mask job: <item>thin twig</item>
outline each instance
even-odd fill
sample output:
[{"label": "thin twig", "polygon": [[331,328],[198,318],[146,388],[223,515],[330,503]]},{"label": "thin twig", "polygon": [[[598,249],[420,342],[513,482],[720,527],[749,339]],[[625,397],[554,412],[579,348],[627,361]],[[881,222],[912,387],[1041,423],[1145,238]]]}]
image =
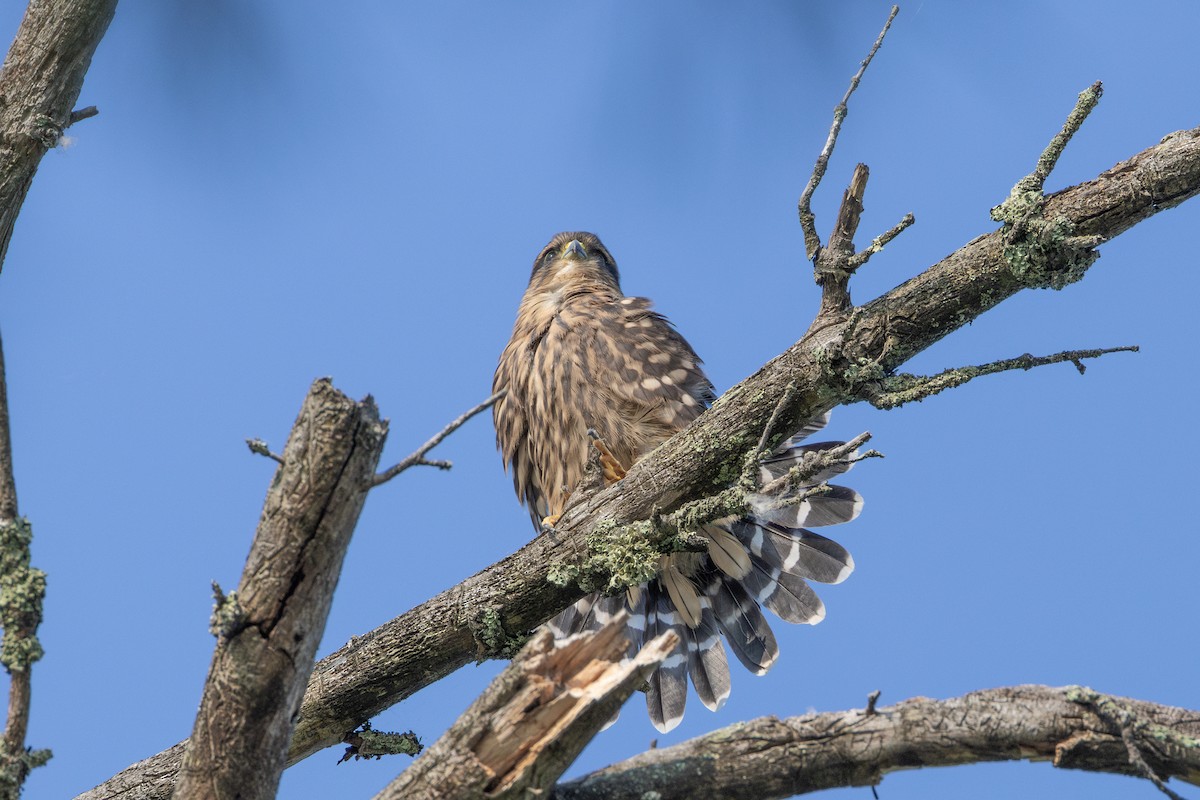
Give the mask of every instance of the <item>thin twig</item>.
[{"label": "thin twig", "polygon": [[868,703],[864,713],[868,716],[872,716],[878,713],[876,707],[877,702],[881,695],[881,690],[873,690],[868,696]]},{"label": "thin twig", "polygon": [[894,19],[899,11],[899,6],[893,6],[886,22],[870,51],[861,64],[841,102],[835,108],[833,121],[825,144],[818,158],[808,183],[803,191],[799,201],[799,215],[805,240],[807,258],[811,260],[815,256],[821,245],[815,225],[815,217],[811,210],[811,202],[813,194],[823,178],[840,132],[840,128],[848,112],[848,101],[858,86],[866,70],[882,43]]},{"label": "thin twig", "polygon": [[1086,369],[1082,361],[1117,352],[1139,352],[1137,345],[1102,349],[1066,351],[1048,356],[1038,357],[1027,354],[1015,358],[992,362],[988,364],[950,369],[933,376],[923,376],[903,374],[890,377],[882,380],[882,391],[877,391],[864,398],[878,409],[887,410],[898,407],[908,402],[921,401],[945,390],[958,387],[977,377],[1015,369],[1029,370],[1035,367],[1064,362],[1071,362],[1082,375]]},{"label": "thin twig", "polygon": [[5,368],[2,341],[0,341],[0,564],[4,571],[0,578],[6,587],[0,603],[0,622],[4,629],[3,665],[11,676],[5,727],[0,744],[0,798],[17,800],[29,770],[44,763],[50,758],[50,750],[31,750],[26,747],[31,698],[31,665],[42,657],[43,651],[36,634],[41,621],[45,586],[45,573],[30,566],[31,527],[27,521],[19,517],[12,457]]},{"label": "thin twig", "polygon": [[69,127],[81,121],[95,116],[99,114],[98,108],[94,105],[74,110],[70,114],[65,128]]},{"label": "thin twig", "polygon": [[850,257],[848,262],[851,269],[856,269],[866,263],[870,257],[879,252],[890,242],[906,229],[915,223],[915,216],[911,213],[907,213],[897,225],[875,238],[869,246],[860,252]]},{"label": "thin twig", "polygon": [[1098,103],[1103,93],[1102,83],[1098,80],[1087,89],[1080,93],[1076,105],[1064,124],[1060,132],[1054,136],[1041,155],[1034,172],[1030,177],[1036,182],[1036,188],[1040,191],[1066,146]]},{"label": "thin twig", "polygon": [[15,520],[18,515],[18,507],[12,458],[10,429],[7,397],[6,372],[4,360],[2,339],[0,339],[0,523]]},{"label": "thin twig", "polygon": [[371,486],[375,487],[385,483],[412,466],[431,466],[441,469],[451,469],[452,462],[445,460],[430,460],[425,458],[426,454],[440,443],[448,436],[472,418],[493,405],[504,396],[506,390],[501,390],[461,415],[432,437],[414,452],[390,468],[374,476]]},{"label": "thin twig", "polygon": [[280,464],[284,463],[283,458],[270,450],[268,445],[264,440],[257,438],[245,440],[251,452],[271,459]]},{"label": "thin twig", "polygon": [[754,452],[753,460],[757,465],[757,461],[766,451],[768,440],[772,434],[781,411],[789,404],[796,389],[795,381],[788,384],[773,411],[762,433]]},{"label": "thin twig", "polygon": [[778,494],[788,488],[796,488],[802,486],[814,476],[837,465],[845,464],[848,469],[851,465],[870,458],[882,458],[883,454],[873,449],[861,454],[855,451],[872,438],[870,432],[863,432],[850,440],[839,445],[822,450],[806,453],[800,464],[791,468],[788,472],[762,486],[758,491],[765,495]]}]

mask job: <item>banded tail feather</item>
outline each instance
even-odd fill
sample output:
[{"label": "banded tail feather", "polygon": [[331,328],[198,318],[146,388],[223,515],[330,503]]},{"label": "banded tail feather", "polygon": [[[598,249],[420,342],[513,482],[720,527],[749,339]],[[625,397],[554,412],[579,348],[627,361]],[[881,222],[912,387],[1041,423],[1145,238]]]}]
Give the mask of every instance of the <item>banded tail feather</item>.
[{"label": "banded tail feather", "polygon": [[[805,482],[750,496],[751,516],[714,521],[699,531],[709,540],[708,553],[664,555],[658,578],[613,598],[591,594],[549,623],[559,636],[597,629],[624,607],[631,613],[627,630],[631,653],[666,630],[674,629],[681,640],[675,651],[647,682],[646,699],[650,720],[662,733],[673,729],[683,719],[689,678],[701,702],[712,711],[722,707],[732,688],[724,640],[739,662],[754,674],[763,675],[779,658],[778,643],[761,609],[765,607],[781,619],[792,624],[816,624],[825,618],[825,606],[807,581],[835,584],[847,579],[855,565],[849,552],[831,539],[806,529],[849,522],[860,514],[863,499],[851,489],[822,483],[849,470],[850,458],[815,472]],[[763,485],[777,483],[810,454],[842,446],[843,442],[802,443],[806,437],[822,428],[829,416],[825,415],[809,423],[761,461],[760,478]]]}]

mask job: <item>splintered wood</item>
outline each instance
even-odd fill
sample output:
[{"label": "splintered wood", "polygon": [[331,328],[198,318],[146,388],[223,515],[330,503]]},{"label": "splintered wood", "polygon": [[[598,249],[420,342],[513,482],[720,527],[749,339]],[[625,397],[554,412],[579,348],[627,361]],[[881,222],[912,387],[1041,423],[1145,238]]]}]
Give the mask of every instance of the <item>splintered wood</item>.
[{"label": "splintered wood", "polygon": [[473,797],[502,798],[524,796],[551,787],[593,736],[614,716],[622,703],[637,689],[678,644],[678,636],[669,631],[646,644],[634,658],[625,658],[627,614],[622,613],[600,631],[556,642],[550,632],[542,628],[451,729],[377,798]]},{"label": "splintered wood", "polygon": [[627,617],[624,613],[600,631],[555,643],[550,632],[543,630],[526,646],[527,656],[521,665],[521,678],[504,705],[496,711],[472,749],[481,764],[493,777],[486,790],[489,795],[501,792],[527,781],[546,748],[568,748],[572,754],[562,765],[563,770],[588,741],[614,714],[624,700],[644,682],[652,670],[666,658],[677,643],[676,634],[669,632],[652,641],[633,659],[622,661],[627,645],[624,633]]}]

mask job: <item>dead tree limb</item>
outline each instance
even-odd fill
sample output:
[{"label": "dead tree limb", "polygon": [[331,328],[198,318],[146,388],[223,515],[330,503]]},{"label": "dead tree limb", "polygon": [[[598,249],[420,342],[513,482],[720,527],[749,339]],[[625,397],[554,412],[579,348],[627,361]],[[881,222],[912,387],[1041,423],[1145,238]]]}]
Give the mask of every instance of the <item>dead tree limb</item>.
[{"label": "dead tree limb", "polygon": [[[599,526],[648,519],[665,495],[683,501],[708,495],[723,476],[739,471],[746,451],[755,446],[790,383],[795,386],[779,413],[781,430],[853,398],[924,349],[1031,284],[1017,275],[1005,255],[1005,229],[980,235],[917,276],[838,320],[815,326],[803,338],[725,394],[691,426],[636,464],[622,481],[570,508],[558,523],[556,536],[542,536],[516,553],[327,656],[316,666],[289,754],[292,763],[335,743],[365,720],[488,652],[485,641],[530,631],[584,593],[578,587],[553,585],[548,579],[554,564],[578,563],[588,555],[588,539]],[[1078,235],[1097,235],[1109,240],[1155,214],[1178,205],[1200,192],[1200,129],[1177,132],[1089,181],[1045,197],[1043,216],[1068,221]],[[169,751],[129,768],[81,798],[108,798],[119,784],[128,799],[165,797],[158,788],[173,763]]]},{"label": "dead tree limb", "polygon": [[71,115],[93,55],[115,12],[117,0],[31,0],[0,72],[0,172],[0,269],[8,249],[16,219],[43,155],[59,143],[64,128],[83,118],[83,112],[76,118]]},{"label": "dead tree limb", "polygon": [[302,407],[265,500],[259,525],[237,592],[219,596],[213,625],[218,641],[173,798],[178,799],[225,797],[269,800],[275,796],[296,715],[324,628],[344,556],[382,452],[387,430],[371,398],[356,403],[337,391],[328,379],[315,381]]},{"label": "dead tree limb", "polygon": [[375,800],[444,800],[470,798],[522,798],[547,791],[595,735],[677,644],[676,634],[668,632],[648,643],[633,659],[623,661],[627,646],[623,631],[627,618],[623,615],[593,636],[576,637],[556,643],[551,632],[543,628],[438,741],[377,796]]},{"label": "dead tree limb", "polygon": [[1194,711],[1104,695],[1079,687],[1016,686],[975,692],[948,700],[914,698],[889,707],[814,714],[781,720],[770,716],[742,723],[660,750],[651,750],[555,788],[555,800],[598,800],[612,797],[705,798],[783,798],[830,788],[879,784],[887,773],[902,769],[1012,760],[1048,761],[1057,767],[1146,777],[1125,745],[1131,737],[1139,758],[1157,775],[1200,785],[1200,716]]}]

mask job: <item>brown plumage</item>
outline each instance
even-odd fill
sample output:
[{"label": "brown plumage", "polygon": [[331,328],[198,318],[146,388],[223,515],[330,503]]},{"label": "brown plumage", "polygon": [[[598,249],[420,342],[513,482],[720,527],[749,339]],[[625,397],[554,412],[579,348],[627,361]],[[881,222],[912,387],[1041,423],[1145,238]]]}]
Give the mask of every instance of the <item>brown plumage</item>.
[{"label": "brown plumage", "polygon": [[[508,391],[494,408],[498,447],[535,525],[562,513],[587,464],[591,429],[601,437],[621,467],[627,467],[698,417],[715,397],[693,349],[645,299],[623,296],[614,259],[598,238],[591,233],[569,232],[557,234],[537,257],[509,343],[501,355],[493,387]],[[729,695],[729,674],[719,633],[723,633],[738,659],[755,673],[765,672],[778,655],[774,638],[758,606],[762,603],[790,622],[815,622],[823,617],[824,609],[803,579],[834,582],[844,579],[854,564],[848,553],[830,540],[799,528],[803,524],[833,524],[856,516],[862,500],[850,490],[840,490],[841,505],[831,506],[817,496],[800,505],[764,511],[761,518],[719,520],[702,529],[710,541],[709,554],[679,554],[662,558],[660,577],[615,599],[593,594],[550,623],[562,635],[598,627],[623,606],[629,608],[631,649],[670,627],[682,636],[679,649],[651,679],[647,699],[651,718],[660,729],[669,730],[682,719],[688,673],[706,707],[718,708]],[[800,446],[798,435],[764,460],[763,477],[782,473],[806,451],[841,443]],[[824,424],[821,419],[805,429],[803,436]]]}]

